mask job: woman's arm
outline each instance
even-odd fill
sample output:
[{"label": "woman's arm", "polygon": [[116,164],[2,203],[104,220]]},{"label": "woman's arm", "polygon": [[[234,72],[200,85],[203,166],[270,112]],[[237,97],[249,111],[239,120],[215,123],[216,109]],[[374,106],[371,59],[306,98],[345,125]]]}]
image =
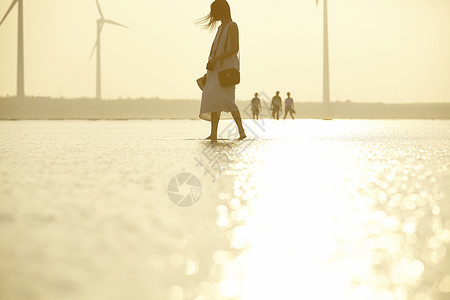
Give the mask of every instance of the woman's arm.
[{"label": "woman's arm", "polygon": [[230,42],[225,52],[221,54],[219,59],[227,58],[228,57],[235,54],[239,51],[239,34],[238,27],[236,23],[232,22],[229,26]]},{"label": "woman's arm", "polygon": [[227,46],[227,48],[225,52],[214,57],[209,60],[208,66],[212,67],[216,62],[223,59],[233,55],[237,53],[239,50],[239,36],[238,27],[236,23],[232,22],[229,26],[230,42]]}]

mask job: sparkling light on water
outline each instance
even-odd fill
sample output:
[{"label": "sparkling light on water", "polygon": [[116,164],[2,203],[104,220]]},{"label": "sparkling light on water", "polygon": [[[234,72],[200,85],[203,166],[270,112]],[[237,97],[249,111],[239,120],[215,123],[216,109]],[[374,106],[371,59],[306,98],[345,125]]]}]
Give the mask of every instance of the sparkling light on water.
[{"label": "sparkling light on water", "polygon": [[[379,139],[379,127],[368,124],[364,127],[353,128],[351,122],[337,122],[330,126],[316,126],[317,122],[305,123],[302,127],[293,125],[275,126],[269,134],[274,138],[282,135],[283,139],[277,143],[265,142],[257,143],[240,158],[249,167],[232,169],[229,173],[235,176],[234,195],[228,200],[228,206],[220,205],[219,219],[230,231],[229,237],[231,246],[242,251],[241,255],[224,264],[224,277],[220,285],[220,298],[259,299],[432,299],[434,292],[446,292],[445,277],[442,286],[434,289],[426,283],[433,274],[433,267],[441,262],[446,255],[447,231],[440,213],[443,202],[443,186],[435,187],[436,175],[443,176],[432,155],[421,148],[433,147],[426,141],[419,142],[406,139],[399,141]],[[352,135],[361,131],[365,132],[367,140],[352,139]],[[236,220],[242,208],[246,217]],[[417,155],[416,151],[423,153],[424,157]],[[324,130],[332,131],[324,136]]]},{"label": "sparkling light on water", "polygon": [[[276,123],[267,121],[258,125],[246,120],[248,127],[266,129],[256,137],[249,132],[249,140],[208,142],[200,139],[208,130],[207,123],[194,121],[63,122],[5,122],[0,125],[0,299],[87,299],[110,300],[133,299],[208,300],[315,299],[353,299],[444,300],[450,296],[450,125],[449,121],[342,121],[299,120]],[[202,182],[202,198],[191,208],[178,208],[167,198],[167,184],[175,175],[186,172],[196,174]],[[211,149],[217,157],[230,162],[216,173],[216,181],[193,159],[206,149]],[[222,129],[231,121],[221,121]]]}]

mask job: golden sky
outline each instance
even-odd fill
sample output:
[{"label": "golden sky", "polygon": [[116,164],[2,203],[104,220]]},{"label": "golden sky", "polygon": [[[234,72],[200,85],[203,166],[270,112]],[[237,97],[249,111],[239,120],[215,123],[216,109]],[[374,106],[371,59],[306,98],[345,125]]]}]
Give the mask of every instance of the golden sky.
[{"label": "golden sky", "polygon": [[[330,85],[332,101],[349,99],[360,102],[450,102],[450,0],[329,0]],[[100,0],[105,17],[129,26],[127,29],[106,24],[102,36],[103,98],[152,97],[186,99],[200,99],[201,93],[194,81],[204,73],[208,54],[214,34],[200,29],[193,22],[208,13],[211,0],[175,0],[171,1],[137,0],[120,1]],[[290,90],[295,101],[322,101],[322,0],[316,7],[315,0],[229,0],[234,21],[238,23],[240,31],[242,81],[237,90],[237,99],[251,99],[254,92],[262,91],[271,96],[278,89],[284,94]],[[62,97],[95,97],[95,56],[89,61],[89,56],[96,38],[96,20],[98,16],[95,0],[23,0],[25,24],[25,89],[27,95]],[[0,96],[14,95],[16,87],[17,7],[0,28]],[[0,0],[0,15],[3,17],[12,0]]]}]

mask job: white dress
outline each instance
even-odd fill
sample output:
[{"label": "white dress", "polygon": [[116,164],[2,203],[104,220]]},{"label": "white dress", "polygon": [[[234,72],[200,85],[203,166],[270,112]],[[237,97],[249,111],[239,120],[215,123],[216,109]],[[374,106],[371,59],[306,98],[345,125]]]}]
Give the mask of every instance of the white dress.
[{"label": "white dress", "polygon": [[[219,82],[218,77],[219,71],[231,68],[235,68],[239,70],[239,60],[237,53],[224,59],[223,62],[217,61],[213,69],[207,71],[207,79],[203,91],[199,117],[204,120],[211,121],[211,112],[228,112],[237,111],[238,108],[235,102],[235,86],[222,87]],[[226,40],[228,39],[227,48],[229,49],[231,42],[231,38],[228,33],[231,22],[224,26],[222,25],[219,27],[214,40],[212,48],[212,56],[219,55],[225,51]],[[223,29],[222,35],[219,33]],[[213,57],[209,57],[210,60]]]}]

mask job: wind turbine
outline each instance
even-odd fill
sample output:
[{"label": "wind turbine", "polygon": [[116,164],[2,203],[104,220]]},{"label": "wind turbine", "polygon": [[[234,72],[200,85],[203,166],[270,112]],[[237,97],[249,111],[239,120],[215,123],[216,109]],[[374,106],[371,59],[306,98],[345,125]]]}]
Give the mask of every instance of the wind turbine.
[{"label": "wind turbine", "polygon": [[24,93],[24,55],[23,32],[23,0],[13,0],[11,4],[6,13],[0,22],[0,27],[16,4],[18,4],[18,44],[17,65],[17,98],[24,98],[25,94]]},{"label": "wind turbine", "polygon": [[104,24],[107,23],[114,25],[120,26],[125,28],[129,28],[126,26],[111,20],[105,19],[103,14],[98,0],[96,0],[96,2],[98,10],[100,17],[97,21],[97,39],[94,45],[93,49],[91,53],[90,58],[91,59],[95,50],[96,50],[97,58],[96,84],[96,99],[101,100],[101,34],[103,27]]},{"label": "wind turbine", "polygon": [[[327,4],[327,0],[323,0],[324,11],[323,22],[323,78],[323,103],[326,104],[330,103],[330,94],[329,73],[329,61],[328,34],[328,23]],[[318,5],[319,0],[316,0],[316,5]]]}]

